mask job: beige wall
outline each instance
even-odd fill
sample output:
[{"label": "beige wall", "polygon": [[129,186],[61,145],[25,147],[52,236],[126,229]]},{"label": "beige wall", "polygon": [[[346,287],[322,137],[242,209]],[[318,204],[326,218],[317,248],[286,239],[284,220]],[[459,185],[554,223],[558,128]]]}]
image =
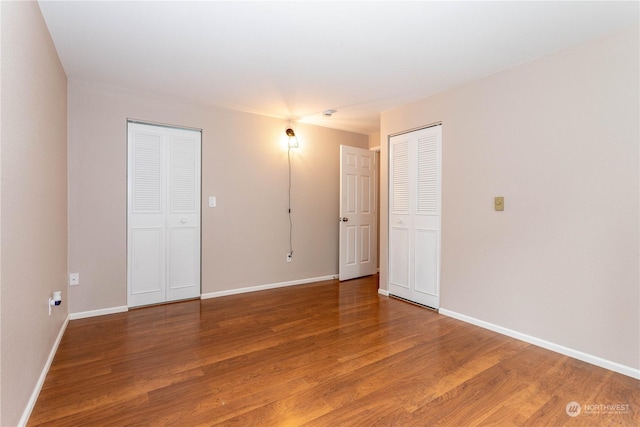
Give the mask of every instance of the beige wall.
[{"label": "beige wall", "polygon": [[[67,315],[67,164],[66,135],[67,89],[66,78],[37,4],[33,2],[1,2],[2,57],[1,62],[1,163],[2,179],[0,191],[2,197],[1,214],[1,355],[1,407],[0,426],[13,426],[18,424]],[[48,299],[55,290],[63,290],[63,304],[49,317],[47,307]]]},{"label": "beige wall", "polygon": [[380,147],[380,132],[376,132],[374,133],[369,135],[368,138],[368,148],[371,149],[376,149]]},{"label": "beige wall", "polygon": [[[443,122],[443,204],[441,306],[449,310],[633,368],[640,368],[639,219],[639,101],[638,28],[605,37],[505,71],[381,115],[382,189],[381,284],[387,284],[388,205],[387,190],[388,135],[439,121]],[[505,196],[505,212],[494,212],[493,196]]]},{"label": "beige wall", "polygon": [[[100,86],[70,79],[69,84],[69,204],[70,211],[69,256],[70,271],[80,273],[80,285],[70,288],[71,312],[76,313],[127,305],[126,284],[126,119],[130,118],[203,129],[202,174],[202,290],[204,294],[233,289],[299,280],[337,274],[338,266],[339,148],[340,144],[368,147],[367,136],[300,124],[294,125],[302,146],[292,151],[293,262],[285,263],[289,247],[287,205],[287,151],[281,143],[288,121],[183,102],[128,90]],[[208,208],[208,196],[217,196],[217,208]]]}]

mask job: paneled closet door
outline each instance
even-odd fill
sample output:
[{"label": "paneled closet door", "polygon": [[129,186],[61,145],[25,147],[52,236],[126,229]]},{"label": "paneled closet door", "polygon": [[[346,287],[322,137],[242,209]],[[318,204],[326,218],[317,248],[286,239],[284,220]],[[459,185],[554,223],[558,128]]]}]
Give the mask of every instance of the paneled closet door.
[{"label": "paneled closet door", "polygon": [[139,306],[196,297],[200,296],[200,215],[201,133],[197,131],[133,123],[128,123],[128,305]]},{"label": "paneled closet door", "polygon": [[389,190],[389,293],[434,308],[439,308],[441,210],[441,155],[442,147],[441,125],[439,125],[395,136],[390,139]]}]

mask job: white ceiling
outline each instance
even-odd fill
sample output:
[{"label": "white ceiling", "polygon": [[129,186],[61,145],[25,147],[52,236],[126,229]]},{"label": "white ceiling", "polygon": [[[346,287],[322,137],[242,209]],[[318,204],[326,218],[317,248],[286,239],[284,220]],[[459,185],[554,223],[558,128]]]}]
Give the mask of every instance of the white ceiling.
[{"label": "white ceiling", "polygon": [[[195,102],[367,134],[379,129],[379,113],[609,32],[638,23],[639,3],[606,1],[588,2],[428,2],[299,1],[289,2],[205,1],[201,2],[179,1],[40,1],[40,6],[67,75],[71,78],[189,99]],[[323,117],[322,110],[337,109],[332,118]]]}]

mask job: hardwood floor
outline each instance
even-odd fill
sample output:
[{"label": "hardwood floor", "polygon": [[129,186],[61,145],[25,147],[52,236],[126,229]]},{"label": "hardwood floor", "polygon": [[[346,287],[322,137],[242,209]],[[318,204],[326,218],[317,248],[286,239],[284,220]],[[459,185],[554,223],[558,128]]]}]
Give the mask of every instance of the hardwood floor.
[{"label": "hardwood floor", "polygon": [[[70,322],[59,348],[28,425],[89,426],[239,425],[244,426],[378,426],[571,425],[639,425],[640,416],[640,382],[632,379],[436,313],[377,293],[377,276],[345,282],[330,281],[199,301],[189,301]],[[581,405],[581,413],[575,417],[567,416],[566,405],[573,400]]]}]

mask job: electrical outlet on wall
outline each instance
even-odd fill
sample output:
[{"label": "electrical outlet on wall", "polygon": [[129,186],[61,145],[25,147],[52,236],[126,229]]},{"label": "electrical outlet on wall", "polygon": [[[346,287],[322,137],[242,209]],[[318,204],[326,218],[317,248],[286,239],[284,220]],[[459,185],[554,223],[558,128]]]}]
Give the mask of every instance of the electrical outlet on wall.
[{"label": "electrical outlet on wall", "polygon": [[79,273],[70,273],[69,276],[69,284],[70,286],[74,286],[79,285]]},{"label": "electrical outlet on wall", "polygon": [[287,262],[291,262],[292,260],[292,253],[290,252],[291,253],[287,253],[286,258]]}]

